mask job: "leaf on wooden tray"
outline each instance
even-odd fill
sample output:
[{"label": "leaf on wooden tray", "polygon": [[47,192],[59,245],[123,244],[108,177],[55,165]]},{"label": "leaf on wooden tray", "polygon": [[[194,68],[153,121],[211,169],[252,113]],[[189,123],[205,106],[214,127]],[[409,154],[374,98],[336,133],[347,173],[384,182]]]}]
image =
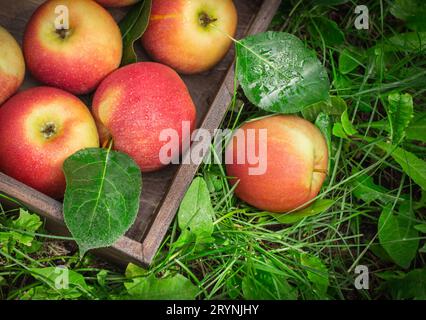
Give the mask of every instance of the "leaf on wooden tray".
[{"label": "leaf on wooden tray", "polygon": [[405,131],[413,117],[413,100],[411,94],[406,94],[392,93],[388,95],[387,113],[389,118],[391,135],[391,139],[394,144],[398,144],[405,136]]},{"label": "leaf on wooden tray", "polygon": [[326,70],[317,57],[314,51],[307,48],[301,40],[293,35],[282,32],[267,32],[245,38],[236,44],[237,54],[237,65],[236,70],[238,78],[246,96],[252,103],[260,108],[271,112],[284,113],[293,113],[298,112],[313,104],[328,99],[329,81]]},{"label": "leaf on wooden tray", "polygon": [[142,184],[141,171],[137,164],[128,156],[122,153],[106,149],[92,148],[79,151],[67,159],[64,164],[64,169],[67,185],[64,201],[64,216],[66,224],[80,248],[81,256],[89,249],[105,247],[112,245],[127,231],[134,222],[138,213]]},{"label": "leaf on wooden tray", "polygon": [[378,229],[379,239],[380,243],[395,263],[404,268],[408,268],[416,255],[419,243],[418,232],[413,227],[411,219],[414,218],[407,208],[403,205],[400,210],[408,212],[401,212],[398,214],[394,214],[392,210],[392,204],[388,204],[383,210],[379,218]]},{"label": "leaf on wooden tray", "polygon": [[122,66],[137,62],[137,57],[136,53],[134,49],[134,44],[137,40],[141,38],[148,26],[151,12],[152,4],[152,0],[143,0],[133,7],[123,19],[119,24],[120,29],[122,34],[123,44],[123,55],[121,64]]}]

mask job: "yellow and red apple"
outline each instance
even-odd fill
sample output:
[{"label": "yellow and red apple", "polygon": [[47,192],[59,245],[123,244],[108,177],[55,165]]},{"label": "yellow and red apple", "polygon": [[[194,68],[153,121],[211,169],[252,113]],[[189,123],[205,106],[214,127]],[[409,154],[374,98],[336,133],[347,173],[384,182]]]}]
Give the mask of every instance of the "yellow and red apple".
[{"label": "yellow and red apple", "polygon": [[[328,149],[325,139],[318,128],[308,121],[299,117],[287,115],[276,115],[245,123],[240,129],[241,131],[233,136],[226,150],[226,158],[229,162],[226,166],[227,174],[230,178],[231,184],[238,183],[234,193],[242,200],[259,209],[274,212],[287,212],[304,207],[317,196],[327,175],[328,161]],[[252,174],[249,168],[258,167],[260,163],[254,163],[249,157],[259,157],[259,161],[266,161],[263,165],[265,169],[261,174]],[[262,140],[261,135],[262,128],[267,135]],[[253,138],[249,139],[250,130]],[[242,151],[243,157],[238,158]],[[242,144],[238,139],[244,139]]]},{"label": "yellow and red apple", "polygon": [[122,7],[131,5],[136,3],[140,1],[141,0],[96,0],[96,2],[97,2],[103,6],[108,7]]},{"label": "yellow and red apple", "polygon": [[0,26],[0,105],[15,93],[22,83],[25,75],[25,64],[23,55],[20,46],[13,37],[7,30]]},{"label": "yellow and red apple", "polygon": [[[31,18],[26,28],[23,45],[25,58],[28,68],[35,77],[42,82],[71,92],[75,94],[85,94],[93,91],[102,80],[110,73],[119,67],[122,55],[122,44],[121,33],[118,26],[108,11],[94,1],[90,0],[48,0],[37,9]],[[68,15],[69,21],[69,29],[63,29],[62,24]],[[67,12],[59,10],[56,9],[67,8]]]},{"label": "yellow and red apple", "polygon": [[[93,112],[98,125],[102,144],[111,137],[113,141],[114,149],[125,153],[132,157],[144,172],[152,171],[162,168],[165,164],[160,155],[162,148],[170,142],[161,140],[161,134],[169,130],[175,132],[178,137],[177,148],[170,149],[177,150],[177,154],[172,154],[171,158],[178,156],[189,139],[196,122],[196,109],[186,85],[176,72],[168,66],[153,62],[143,62],[129,65],[119,69],[111,74],[101,83],[96,92],[93,101]],[[189,128],[188,132],[184,131],[185,126]]]},{"label": "yellow and red apple", "polygon": [[236,8],[232,0],[153,0],[150,21],[147,29],[142,38],[143,45],[147,52],[154,60],[168,65],[180,73],[191,74],[202,72],[210,69],[224,57],[232,43],[231,37],[235,35],[238,17]]},{"label": "yellow and red apple", "polygon": [[65,178],[62,170],[62,166],[65,159],[81,149],[92,147],[99,147],[99,139],[95,122],[88,108],[76,97],[71,94],[59,89],[48,87],[37,87],[22,92],[9,99],[0,109],[0,171],[54,198],[61,198],[65,190]]}]

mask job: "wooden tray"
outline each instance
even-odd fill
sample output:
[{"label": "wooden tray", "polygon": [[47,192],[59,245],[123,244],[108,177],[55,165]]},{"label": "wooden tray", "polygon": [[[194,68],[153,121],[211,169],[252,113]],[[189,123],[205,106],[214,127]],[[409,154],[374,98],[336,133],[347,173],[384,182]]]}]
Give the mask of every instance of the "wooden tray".
[{"label": "wooden tray", "polygon": [[[143,188],[139,215],[134,225],[115,245],[109,248],[95,250],[97,254],[121,265],[130,262],[145,266],[151,263],[174,217],[184,195],[198,169],[196,164],[188,165],[170,166],[156,173],[143,174]],[[222,62],[209,72],[199,75],[183,76],[197,108],[198,116],[198,126],[209,130],[212,135],[214,129],[218,128],[226,112],[232,97],[234,82],[234,53],[232,49]],[[34,212],[39,214],[46,219],[48,229],[56,234],[67,235],[68,233],[63,221],[62,204],[5,175],[0,172],[0,191],[17,200]],[[281,0],[233,0],[237,7],[239,16],[238,39],[250,34],[255,34],[266,30],[279,6]],[[34,11],[43,1],[39,0],[0,0],[0,24],[12,33],[18,41],[22,42],[25,25]],[[28,73],[21,90],[32,86],[39,85]],[[123,17],[127,9],[115,9],[110,11],[117,21]],[[139,43],[137,50],[144,56]],[[210,143],[205,141],[199,143]]]}]

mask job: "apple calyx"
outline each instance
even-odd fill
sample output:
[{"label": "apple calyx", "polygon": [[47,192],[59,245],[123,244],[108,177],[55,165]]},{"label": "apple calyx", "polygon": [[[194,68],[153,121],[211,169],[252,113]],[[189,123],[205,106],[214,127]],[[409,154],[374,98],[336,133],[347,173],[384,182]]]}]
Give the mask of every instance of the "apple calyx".
[{"label": "apple calyx", "polygon": [[61,29],[56,29],[56,33],[58,34],[60,38],[64,40],[65,39],[71,34],[71,33],[70,29],[67,29],[63,28]]},{"label": "apple calyx", "polygon": [[57,127],[55,123],[51,122],[46,122],[42,127],[40,131],[45,139],[48,140],[55,136],[57,132]]},{"label": "apple calyx", "polygon": [[213,18],[208,15],[207,13],[203,12],[202,11],[199,15],[199,22],[201,26],[206,28],[207,27],[212,23],[218,20],[217,18]]}]

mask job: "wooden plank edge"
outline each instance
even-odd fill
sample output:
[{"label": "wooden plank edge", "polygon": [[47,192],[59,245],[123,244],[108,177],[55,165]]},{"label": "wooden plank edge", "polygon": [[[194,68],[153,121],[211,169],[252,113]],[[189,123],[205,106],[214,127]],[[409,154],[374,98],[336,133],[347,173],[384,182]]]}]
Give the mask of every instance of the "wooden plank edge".
[{"label": "wooden plank edge", "polygon": [[[175,216],[181,201],[199,168],[199,164],[189,164],[191,165],[182,164],[179,168],[163,200],[147,233],[142,242],[146,258],[149,264],[152,262]],[[234,64],[232,64],[228,71],[222,84],[208,112],[205,117],[201,127],[208,130],[212,134],[214,130],[219,127],[225,115],[233,96],[234,78]],[[251,35],[266,31],[279,7],[282,0],[264,0],[260,9],[249,29],[247,35]],[[194,143],[192,147],[210,145],[211,141],[202,141],[197,143]],[[187,153],[183,158],[183,163],[191,156]]]},{"label": "wooden plank edge", "polygon": [[[62,236],[70,236],[69,232],[66,227],[64,222],[62,210],[62,203],[51,198],[6,175],[0,172],[0,192],[1,192],[14,199],[30,210],[40,215],[41,217],[46,219],[47,225],[47,229],[57,235]],[[146,267],[149,263],[144,250],[142,244],[123,235],[112,247],[92,250],[92,252],[115,262],[120,265],[129,262],[133,262]]]}]

